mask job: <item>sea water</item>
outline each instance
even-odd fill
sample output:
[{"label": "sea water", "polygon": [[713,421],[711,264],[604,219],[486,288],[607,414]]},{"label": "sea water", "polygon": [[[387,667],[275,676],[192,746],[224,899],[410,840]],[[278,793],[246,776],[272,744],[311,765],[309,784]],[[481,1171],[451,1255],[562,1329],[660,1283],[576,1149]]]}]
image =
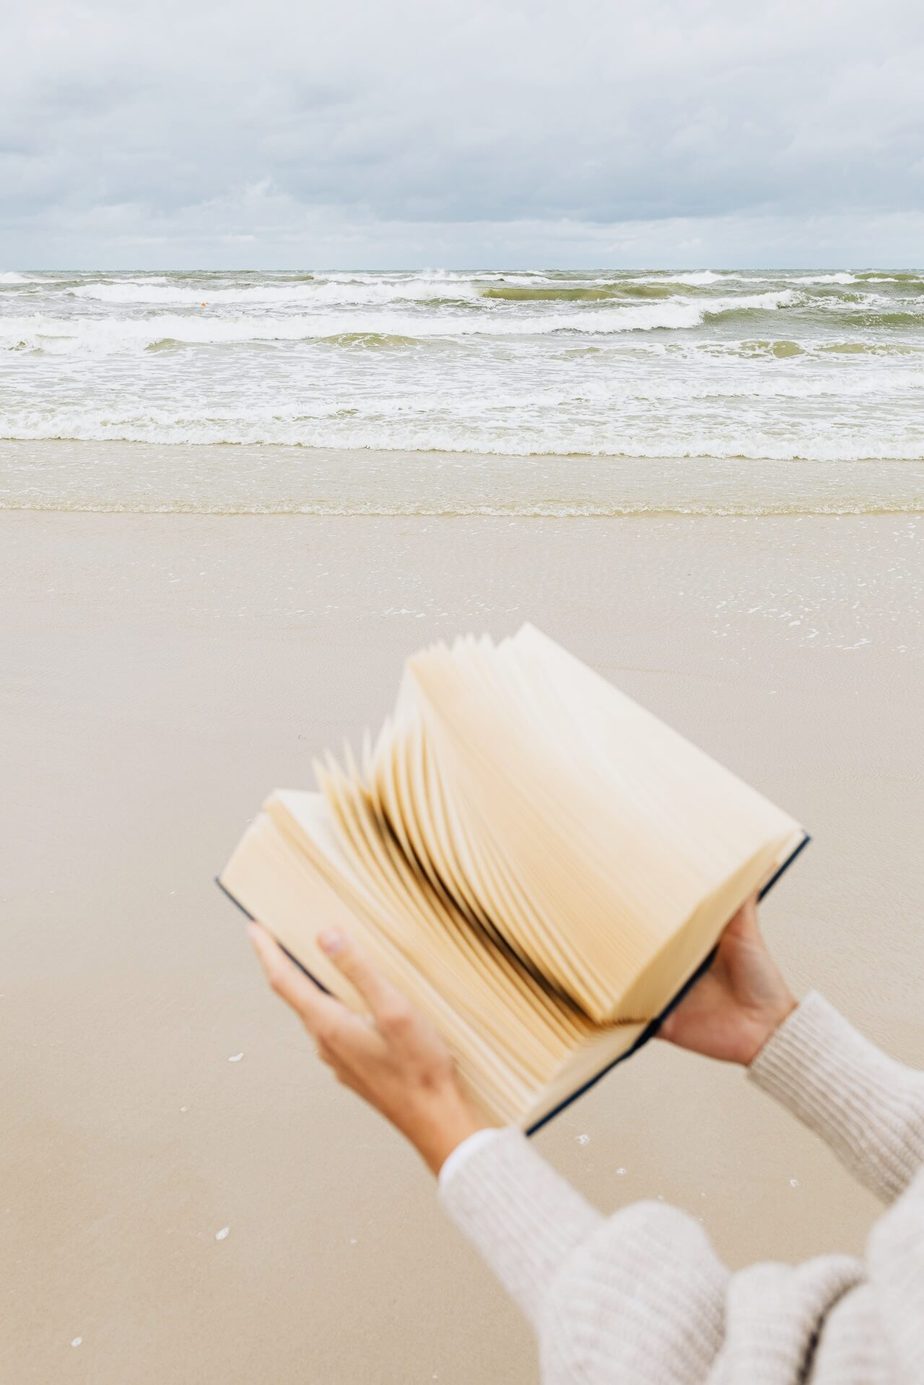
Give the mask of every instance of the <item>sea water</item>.
[{"label": "sea water", "polygon": [[537,270],[287,273],[0,273],[0,507],[273,512],[713,513],[919,511],[924,504],[924,272],[854,271],[564,272]]}]

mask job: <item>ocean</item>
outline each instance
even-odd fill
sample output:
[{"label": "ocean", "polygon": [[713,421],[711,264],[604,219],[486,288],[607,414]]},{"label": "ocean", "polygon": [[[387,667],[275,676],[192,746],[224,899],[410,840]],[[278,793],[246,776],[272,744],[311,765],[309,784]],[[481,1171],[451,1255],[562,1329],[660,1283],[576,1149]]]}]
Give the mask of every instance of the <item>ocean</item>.
[{"label": "ocean", "polygon": [[512,513],[516,514],[918,512],[924,507],[924,271],[458,272],[262,273],[0,273],[0,508],[215,512]]}]

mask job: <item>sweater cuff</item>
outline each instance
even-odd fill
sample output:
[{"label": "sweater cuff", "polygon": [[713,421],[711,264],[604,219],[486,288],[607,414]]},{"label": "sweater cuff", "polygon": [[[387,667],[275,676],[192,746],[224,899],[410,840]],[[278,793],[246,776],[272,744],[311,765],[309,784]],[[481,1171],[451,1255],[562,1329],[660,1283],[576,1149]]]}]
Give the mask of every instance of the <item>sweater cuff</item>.
[{"label": "sweater cuff", "polygon": [[481,1145],[491,1141],[501,1133],[501,1128],[488,1126],[475,1131],[460,1142],[450,1153],[441,1166],[438,1173],[438,1182],[441,1187],[447,1184],[453,1174],[474,1152]]},{"label": "sweater cuff", "polygon": [[439,1198],[451,1218],[473,1243],[530,1320],[536,1321],[546,1292],[570,1252],[602,1223],[601,1216],[535,1152],[519,1129],[509,1128],[497,1131],[465,1152],[466,1157],[447,1169],[439,1182]]},{"label": "sweater cuff", "polygon": [[921,1075],[892,1060],[857,1032],[820,994],[811,991],[764,1045],[748,1068],[749,1079],[784,1105],[831,1146],[847,1167],[884,1200],[891,1201],[910,1181],[924,1159],[924,1089]]}]

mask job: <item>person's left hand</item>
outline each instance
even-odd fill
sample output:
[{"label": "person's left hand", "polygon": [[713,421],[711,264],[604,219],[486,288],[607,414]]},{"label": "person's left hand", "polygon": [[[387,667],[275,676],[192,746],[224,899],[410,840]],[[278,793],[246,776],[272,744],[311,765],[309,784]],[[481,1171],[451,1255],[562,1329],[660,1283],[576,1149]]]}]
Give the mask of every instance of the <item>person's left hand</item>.
[{"label": "person's left hand", "polygon": [[490,1124],[463,1091],[449,1050],[434,1028],[389,981],[376,971],[358,947],[337,931],[319,934],[318,944],[369,1006],[370,1016],[359,1015],[320,988],[296,966],[261,925],[252,922],[247,930],[271,987],[292,1007],[316,1042],[319,1056],[332,1067],[338,1079],[375,1107],[410,1140],[435,1174],[455,1147],[471,1133]]},{"label": "person's left hand", "polygon": [[769,1038],[798,1005],[763,938],[758,923],[757,895],[746,901],[724,928],[711,966],[670,1013],[658,1030],[659,1037],[679,1046],[716,1059],[749,1065]]}]

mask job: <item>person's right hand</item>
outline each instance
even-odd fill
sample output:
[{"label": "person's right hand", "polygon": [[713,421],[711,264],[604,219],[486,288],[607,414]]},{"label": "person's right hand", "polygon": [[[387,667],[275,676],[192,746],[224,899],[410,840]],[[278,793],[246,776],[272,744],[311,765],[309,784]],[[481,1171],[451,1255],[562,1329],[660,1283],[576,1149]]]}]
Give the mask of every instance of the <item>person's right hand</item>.
[{"label": "person's right hand", "polygon": [[692,1051],[725,1061],[748,1065],[780,1024],[798,1005],[766,947],[758,926],[756,897],[750,898],[723,930],[714,962],[660,1026],[659,1037]]},{"label": "person's right hand", "polygon": [[335,930],[320,933],[317,943],[367,1004],[369,1015],[358,1014],[321,988],[296,965],[266,930],[253,921],[247,931],[272,989],[287,1002],[316,1041],[319,1056],[332,1067],[338,1079],[376,1108],[410,1140],[435,1174],[453,1149],[472,1133],[491,1124],[462,1087],[452,1055],[432,1024],[377,970],[354,942]]}]

